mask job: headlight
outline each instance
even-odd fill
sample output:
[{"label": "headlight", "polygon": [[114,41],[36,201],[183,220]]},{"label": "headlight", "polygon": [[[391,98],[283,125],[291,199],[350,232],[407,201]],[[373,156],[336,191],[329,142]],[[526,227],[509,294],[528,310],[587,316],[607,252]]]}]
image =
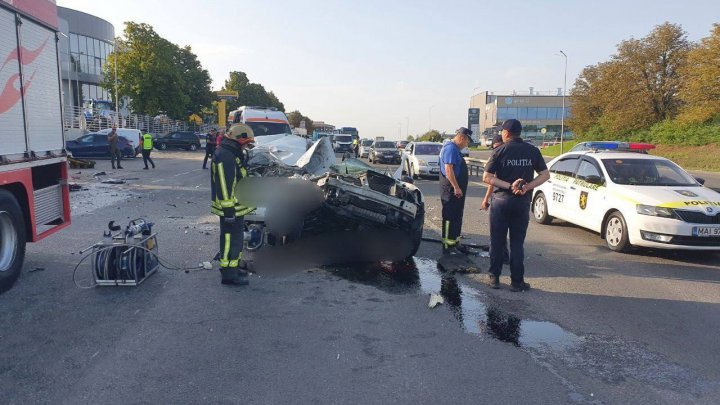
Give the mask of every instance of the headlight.
[{"label": "headlight", "polygon": [[674,212],[671,208],[651,206],[649,205],[638,204],[636,207],[637,214],[669,218],[677,218]]},{"label": "headlight", "polygon": [[421,166],[427,166],[427,162],[421,159],[418,159],[418,165]]}]

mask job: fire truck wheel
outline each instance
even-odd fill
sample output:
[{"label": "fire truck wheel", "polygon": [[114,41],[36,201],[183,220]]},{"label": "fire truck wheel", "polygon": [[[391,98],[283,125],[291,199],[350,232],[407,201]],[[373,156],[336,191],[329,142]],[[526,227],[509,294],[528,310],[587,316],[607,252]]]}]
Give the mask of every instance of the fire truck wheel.
[{"label": "fire truck wheel", "polygon": [[0,293],[4,292],[12,286],[19,276],[22,269],[25,251],[26,237],[25,232],[24,215],[15,197],[9,192],[4,190],[0,190]]}]

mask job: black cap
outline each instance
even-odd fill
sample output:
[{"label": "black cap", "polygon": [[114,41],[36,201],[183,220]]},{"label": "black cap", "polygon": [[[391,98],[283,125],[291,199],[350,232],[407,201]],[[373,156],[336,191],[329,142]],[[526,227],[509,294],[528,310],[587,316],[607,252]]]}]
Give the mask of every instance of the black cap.
[{"label": "black cap", "polygon": [[472,132],[472,131],[464,127],[461,127],[456,130],[456,134],[462,134],[468,137],[469,138],[471,138]]},{"label": "black cap", "polygon": [[498,143],[502,144],[503,143],[504,143],[502,136],[503,135],[498,134],[493,137],[492,144],[494,145]]},{"label": "black cap", "polygon": [[515,134],[516,135],[521,133],[522,131],[522,126],[520,122],[516,119],[507,119],[502,125],[502,129],[504,130],[508,130],[511,134]]}]

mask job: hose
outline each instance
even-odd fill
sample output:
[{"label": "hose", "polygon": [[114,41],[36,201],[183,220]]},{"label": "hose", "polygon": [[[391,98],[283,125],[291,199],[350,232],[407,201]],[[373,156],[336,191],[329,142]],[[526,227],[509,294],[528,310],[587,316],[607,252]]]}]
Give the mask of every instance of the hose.
[{"label": "hose", "polygon": [[[90,289],[96,287],[97,283],[84,286],[79,284],[76,277],[79,268],[89,257],[96,256],[94,279],[103,279],[107,280],[111,279],[110,274],[111,270],[110,266],[112,250],[133,248],[132,253],[128,254],[128,262],[132,264],[128,266],[128,275],[134,278],[137,273],[136,268],[137,250],[143,251],[156,259],[158,264],[168,270],[189,272],[191,271],[204,270],[206,267],[202,264],[192,267],[184,267],[173,264],[164,260],[155,252],[142,246],[127,244],[115,244],[95,250],[83,256],[74,268],[72,276],[74,284],[81,289]],[[116,269],[116,276],[120,274],[119,269]],[[119,258],[115,258],[117,263]],[[102,267],[97,265],[102,263]]]}]

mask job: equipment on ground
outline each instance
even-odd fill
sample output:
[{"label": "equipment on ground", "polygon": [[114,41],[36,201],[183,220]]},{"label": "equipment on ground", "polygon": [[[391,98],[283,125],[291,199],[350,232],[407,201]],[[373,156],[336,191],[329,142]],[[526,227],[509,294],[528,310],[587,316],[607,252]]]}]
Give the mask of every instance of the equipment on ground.
[{"label": "equipment on ground", "polygon": [[158,250],[157,233],[152,232],[153,224],[143,219],[134,219],[123,229],[112,221],[108,225],[108,231],[102,233],[105,239],[79,252],[83,254],[88,251],[92,251],[91,264],[96,286],[137,286],[158,270],[160,264],[157,255]]}]

